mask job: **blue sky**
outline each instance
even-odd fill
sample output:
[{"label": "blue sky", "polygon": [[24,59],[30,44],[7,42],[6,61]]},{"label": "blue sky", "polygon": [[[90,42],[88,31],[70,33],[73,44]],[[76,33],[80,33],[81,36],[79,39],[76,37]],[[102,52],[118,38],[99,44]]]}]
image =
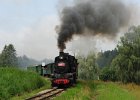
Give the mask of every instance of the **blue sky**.
[{"label": "blue sky", "polygon": [[[2,50],[5,44],[9,44],[10,43],[14,44],[18,55],[23,55],[25,54],[31,58],[42,59],[46,57],[52,58],[58,54],[57,43],[56,41],[57,35],[55,31],[55,26],[60,24],[58,10],[61,4],[62,5],[70,5],[72,0],[0,0],[0,51]],[[127,4],[132,4],[137,6],[140,7],[140,0],[122,0]],[[110,43],[110,45],[108,48],[105,43],[104,45],[100,40],[100,44],[103,44],[98,48],[106,50],[106,48],[107,48],[111,49],[115,47],[115,43],[114,42]],[[136,20],[137,23],[137,18],[139,18],[140,13],[138,13],[134,17]],[[67,44],[70,45],[71,47],[71,44]]]}]

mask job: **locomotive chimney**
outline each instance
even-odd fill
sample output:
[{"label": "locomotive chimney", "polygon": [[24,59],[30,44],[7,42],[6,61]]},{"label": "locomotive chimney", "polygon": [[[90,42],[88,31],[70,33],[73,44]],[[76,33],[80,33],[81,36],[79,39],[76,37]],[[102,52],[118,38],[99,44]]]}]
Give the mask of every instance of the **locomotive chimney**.
[{"label": "locomotive chimney", "polygon": [[59,55],[63,55],[63,53],[64,53],[62,49],[60,49],[59,54]]},{"label": "locomotive chimney", "polygon": [[59,52],[60,55],[64,53],[65,52]]}]

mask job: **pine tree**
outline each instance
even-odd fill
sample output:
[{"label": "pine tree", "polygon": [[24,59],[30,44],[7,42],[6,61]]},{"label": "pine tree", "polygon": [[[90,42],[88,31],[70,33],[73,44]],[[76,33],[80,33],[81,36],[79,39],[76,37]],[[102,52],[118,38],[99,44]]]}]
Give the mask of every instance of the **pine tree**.
[{"label": "pine tree", "polygon": [[7,46],[6,44],[0,56],[0,66],[3,67],[8,67],[13,66],[13,67],[18,65],[18,63],[16,55],[16,51],[13,45],[11,44],[10,44]]}]

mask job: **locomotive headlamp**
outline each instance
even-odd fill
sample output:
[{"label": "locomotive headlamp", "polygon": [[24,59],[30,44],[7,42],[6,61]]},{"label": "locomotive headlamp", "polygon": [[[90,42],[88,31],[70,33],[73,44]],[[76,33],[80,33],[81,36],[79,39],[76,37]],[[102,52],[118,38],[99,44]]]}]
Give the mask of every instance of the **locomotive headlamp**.
[{"label": "locomotive headlamp", "polygon": [[58,58],[63,59],[63,57],[61,56]]}]

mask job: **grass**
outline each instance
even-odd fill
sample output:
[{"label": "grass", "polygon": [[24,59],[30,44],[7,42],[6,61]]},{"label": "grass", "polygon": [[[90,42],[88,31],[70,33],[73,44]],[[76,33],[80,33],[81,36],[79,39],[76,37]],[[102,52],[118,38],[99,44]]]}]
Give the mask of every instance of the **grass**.
[{"label": "grass", "polygon": [[49,88],[50,88],[50,84],[46,84],[46,85],[38,89],[34,90],[33,91],[29,93],[30,92],[26,92],[20,96],[15,96],[10,99],[12,100],[24,100],[28,98],[33,96],[41,91],[45,90]]},{"label": "grass", "polygon": [[79,81],[77,85],[71,88],[67,89],[67,92],[65,92],[59,96],[53,99],[56,100],[90,100],[95,97],[93,97],[94,95],[93,96],[94,93],[94,82],[92,81],[86,81],[88,82],[84,81]]},{"label": "grass", "polygon": [[[134,93],[134,89],[132,94],[132,91],[129,91],[129,90],[127,86],[128,85],[121,85],[117,83],[109,82],[90,81],[79,81],[77,85],[74,87],[67,89],[67,92],[62,93],[61,95],[53,99],[56,100],[140,100],[140,99],[137,99]],[[139,88],[139,93],[137,90],[137,96],[140,92],[140,86],[138,86]]]},{"label": "grass", "polygon": [[96,96],[96,100],[136,100],[136,97],[127,90],[123,88],[122,88],[117,84],[110,82],[96,82],[96,93],[99,95]]},{"label": "grass", "polygon": [[120,87],[124,89],[125,89],[136,97],[136,100],[140,100],[140,94],[139,96],[140,92],[140,86],[133,83],[128,83],[130,84],[119,84]]},{"label": "grass", "polygon": [[18,96],[22,95],[26,92],[30,92],[37,89],[42,87],[49,83],[37,74],[33,72],[29,72],[13,68],[0,68],[0,100],[8,100],[14,96]]}]

